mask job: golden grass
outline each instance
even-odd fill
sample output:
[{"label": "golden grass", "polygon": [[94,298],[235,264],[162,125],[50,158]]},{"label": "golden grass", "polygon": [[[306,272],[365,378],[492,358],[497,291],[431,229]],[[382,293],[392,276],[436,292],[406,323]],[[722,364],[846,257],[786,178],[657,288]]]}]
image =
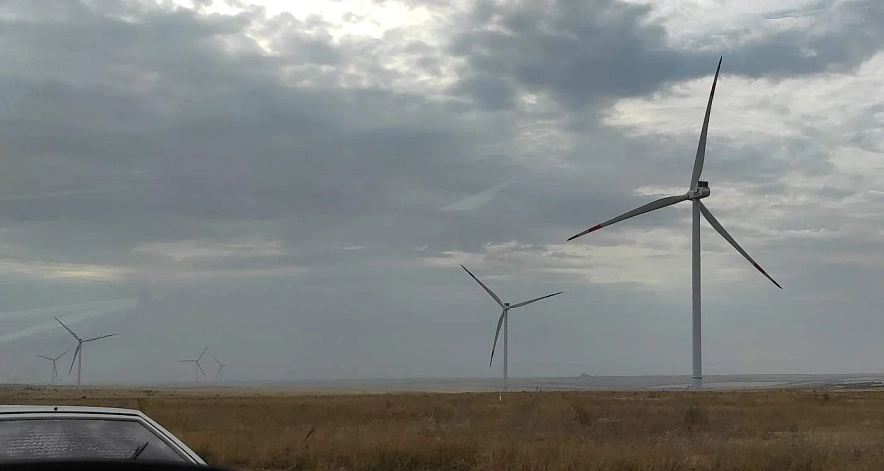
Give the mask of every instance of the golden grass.
[{"label": "golden grass", "polygon": [[884,392],[849,392],[777,391],[755,392],[673,392],[509,393],[500,404],[497,394],[303,395],[239,390],[145,391],[104,389],[72,390],[60,389],[0,389],[0,403],[76,404],[140,408],[179,437],[212,464],[243,470],[759,470],[884,470]]}]

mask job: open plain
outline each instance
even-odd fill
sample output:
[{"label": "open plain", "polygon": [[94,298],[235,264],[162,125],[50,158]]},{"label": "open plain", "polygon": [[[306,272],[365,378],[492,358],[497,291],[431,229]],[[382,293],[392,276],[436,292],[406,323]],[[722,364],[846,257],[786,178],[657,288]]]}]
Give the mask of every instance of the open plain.
[{"label": "open plain", "polygon": [[645,470],[880,470],[884,459],[884,390],[790,390],[683,392],[665,391],[517,392],[506,394],[500,403],[496,393],[307,394],[302,391],[237,388],[145,389],[40,387],[7,387],[0,389],[0,404],[93,405],[141,409],[182,439],[211,464],[242,470]]}]

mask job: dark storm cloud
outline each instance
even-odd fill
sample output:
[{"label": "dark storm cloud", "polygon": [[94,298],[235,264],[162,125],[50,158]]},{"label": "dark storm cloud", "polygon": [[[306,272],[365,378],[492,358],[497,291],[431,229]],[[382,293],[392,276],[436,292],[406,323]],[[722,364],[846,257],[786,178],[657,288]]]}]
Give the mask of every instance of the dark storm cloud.
[{"label": "dark storm cloud", "polygon": [[[708,72],[708,60],[703,68],[697,56],[666,48],[666,31],[661,25],[643,23],[650,11],[649,6],[628,4],[614,0],[582,2],[568,0],[536,3],[522,2],[501,3],[477,0],[451,42],[451,53],[466,58],[470,68],[463,80],[471,81],[470,73],[493,76],[500,80],[510,78],[532,90],[549,91],[566,105],[577,107],[618,97],[641,95],[653,91],[662,83]],[[481,103],[485,98],[474,93],[473,97]],[[639,72],[653,70],[653,75]]]},{"label": "dark storm cloud", "polygon": [[728,51],[728,60],[734,73],[751,77],[781,78],[823,72],[846,72],[854,69],[881,50],[884,32],[880,25],[884,24],[884,5],[874,0],[851,0],[847,1],[828,1],[809,15],[812,20],[810,25],[791,28],[773,35],[742,44]]},{"label": "dark storm cloud", "polygon": [[734,33],[727,41],[737,44],[718,50],[685,51],[671,46],[664,26],[649,19],[651,6],[611,0],[565,0],[502,2],[478,0],[463,18],[450,46],[451,52],[467,61],[468,67],[457,89],[485,107],[505,101],[501,94],[507,89],[493,88],[491,94],[481,94],[485,88],[470,85],[492,75],[498,83],[512,80],[530,90],[550,93],[567,107],[580,108],[589,105],[604,105],[617,98],[646,95],[674,82],[712,74],[720,53],[725,55],[725,73],[754,77],[790,77],[826,71],[844,71],[854,69],[880,49],[884,35],[884,8],[878,0],[830,1],[828,9],[816,11],[810,28],[797,27],[757,39],[741,40],[748,32]]}]

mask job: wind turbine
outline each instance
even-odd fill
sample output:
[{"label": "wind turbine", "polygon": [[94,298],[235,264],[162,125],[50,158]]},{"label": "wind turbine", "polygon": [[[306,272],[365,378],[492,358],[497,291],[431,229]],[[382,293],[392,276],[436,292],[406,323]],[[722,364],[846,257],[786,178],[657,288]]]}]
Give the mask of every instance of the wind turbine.
[{"label": "wind turbine", "polygon": [[[55,318],[78,342],[72,361],[69,373],[71,373],[75,362],[77,362],[78,372],[77,383],[79,386],[81,383],[82,357],[82,348],[83,344],[105,338],[117,335],[117,333],[110,334],[88,339],[82,339],[57,318]],[[79,359],[79,362],[76,361]]]},{"label": "wind turbine", "polygon": [[205,378],[206,374],[199,363],[200,358],[201,359],[208,347],[207,345],[197,359],[184,360],[180,360],[177,362],[191,362],[195,364],[195,382],[199,381],[198,380],[198,372],[202,372]]},{"label": "wind turbine", "polygon": [[216,362],[219,365],[216,374],[215,379],[219,379],[218,378],[224,366],[231,366],[227,364],[222,364],[213,354],[212,357]]},{"label": "wind turbine", "polygon": [[500,298],[465,267],[461,265],[464,270],[501,306],[502,312],[499,318],[489,364],[489,368],[493,361],[494,352],[501,328],[503,324],[504,336],[504,353],[503,384],[503,390],[507,391],[508,359],[508,314],[509,310],[521,307],[543,299],[558,295],[563,293],[563,291],[543,296],[526,301],[514,304],[506,303],[502,302]]},{"label": "wind turbine", "polygon": [[708,127],[713,99],[721,64],[720,58],[708,100],[693,169],[689,190],[682,195],[664,197],[590,228],[569,238],[569,241],[602,228],[635,216],[689,200],[692,202],[692,358],[692,389],[699,392],[702,388],[701,323],[700,215],[702,214],[714,229],[759,271],[779,288],[783,288],[758,265],[723,227],[700,200],[710,195],[709,182],[699,180],[703,168]]},{"label": "wind turbine", "polygon": [[71,349],[66,350],[66,351],[54,358],[49,357],[42,355],[37,355],[42,358],[43,358],[52,362],[52,378],[51,382],[53,385],[57,376],[57,371],[56,362],[63,356]]}]

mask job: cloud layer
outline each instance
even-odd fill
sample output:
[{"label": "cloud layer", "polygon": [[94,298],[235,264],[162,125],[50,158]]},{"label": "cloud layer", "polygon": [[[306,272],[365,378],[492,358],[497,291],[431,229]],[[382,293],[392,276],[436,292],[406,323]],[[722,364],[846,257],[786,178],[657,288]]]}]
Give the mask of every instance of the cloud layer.
[{"label": "cloud layer", "polygon": [[[229,378],[255,379],[378,376],[497,375],[485,363],[494,334],[494,302],[457,267],[461,262],[498,291],[519,300],[563,289],[566,294],[520,311],[511,324],[511,375],[687,373],[689,366],[690,212],[680,204],[565,244],[566,237],[660,195],[685,192],[714,64],[724,54],[704,172],[713,190],[706,204],[743,247],[787,289],[776,290],[708,227],[703,227],[705,369],[708,373],[875,371],[882,350],[877,341],[882,226],[884,126],[884,7],[872,0],[785,3],[775,9],[759,2],[626,2],[618,0],[515,2],[371,2],[287,7],[284,3],[149,1],[11,0],[0,7],[1,104],[0,233],[3,312],[162,293],[162,300],[80,322],[84,330],[122,332],[86,356],[95,381],[187,379],[191,371],[173,362],[198,354],[205,344],[231,364]],[[1,345],[6,377],[40,380],[38,354],[55,355],[68,347],[64,331],[45,331]],[[4,335],[47,321],[39,312],[0,321]]]}]

